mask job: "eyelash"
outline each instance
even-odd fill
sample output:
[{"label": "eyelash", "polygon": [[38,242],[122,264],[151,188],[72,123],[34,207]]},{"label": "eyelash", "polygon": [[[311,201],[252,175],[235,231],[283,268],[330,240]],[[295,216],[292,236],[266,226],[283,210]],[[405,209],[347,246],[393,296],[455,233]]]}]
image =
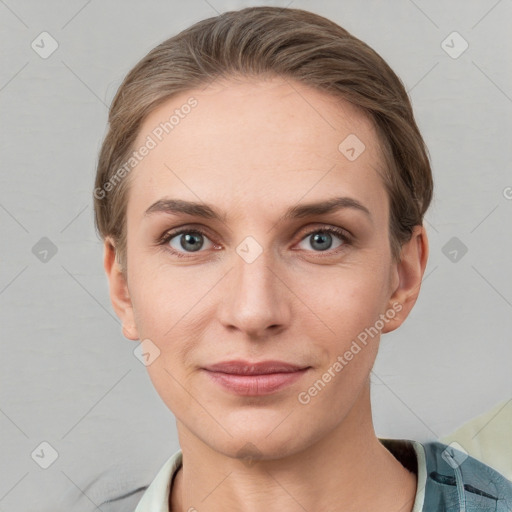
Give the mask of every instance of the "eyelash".
[{"label": "eyelash", "polygon": [[[323,253],[327,256],[331,256],[344,249],[346,246],[351,244],[351,238],[347,232],[343,229],[330,226],[323,227],[314,229],[304,234],[300,241],[301,241],[314,234],[319,232],[333,234],[339,237],[343,242],[341,246],[333,250],[321,251],[315,251],[321,258]],[[208,234],[206,231],[199,228],[188,228],[184,227],[173,231],[169,231],[164,233],[157,242],[157,244],[162,246],[168,244],[171,239],[182,234],[200,234],[208,238]],[[192,255],[195,253],[183,253],[168,247],[166,249],[171,251],[173,255],[175,255],[180,258],[187,258],[186,254]]]}]

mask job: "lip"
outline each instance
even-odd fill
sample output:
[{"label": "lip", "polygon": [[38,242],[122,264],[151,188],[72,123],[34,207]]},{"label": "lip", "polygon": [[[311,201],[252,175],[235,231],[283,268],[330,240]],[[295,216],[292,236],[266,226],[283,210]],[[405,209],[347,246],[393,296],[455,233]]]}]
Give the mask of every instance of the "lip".
[{"label": "lip", "polygon": [[284,388],[294,383],[306,373],[310,367],[297,365],[281,361],[271,361],[251,362],[240,360],[223,362],[208,366],[204,368],[207,374],[213,381],[229,391],[239,395],[250,396],[268,395]]},{"label": "lip", "polygon": [[251,362],[243,360],[231,360],[207,366],[204,369],[215,372],[219,372],[228,374],[243,375],[262,375],[274,373],[289,373],[298,371],[306,368],[306,366],[297,365],[277,360],[271,360],[256,362]]}]

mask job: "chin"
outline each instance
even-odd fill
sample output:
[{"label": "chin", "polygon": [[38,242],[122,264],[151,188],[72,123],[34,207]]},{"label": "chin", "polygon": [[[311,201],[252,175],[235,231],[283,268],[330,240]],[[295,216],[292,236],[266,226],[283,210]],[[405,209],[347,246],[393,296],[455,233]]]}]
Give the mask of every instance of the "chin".
[{"label": "chin", "polygon": [[217,440],[210,443],[211,448],[229,457],[241,460],[243,463],[260,460],[274,460],[283,458],[292,455],[301,451],[305,448],[306,440],[297,437],[297,429],[281,429],[276,429],[277,422],[270,428],[261,428],[262,426],[243,429],[239,429],[235,432],[232,430],[228,429],[233,436],[222,441]]}]

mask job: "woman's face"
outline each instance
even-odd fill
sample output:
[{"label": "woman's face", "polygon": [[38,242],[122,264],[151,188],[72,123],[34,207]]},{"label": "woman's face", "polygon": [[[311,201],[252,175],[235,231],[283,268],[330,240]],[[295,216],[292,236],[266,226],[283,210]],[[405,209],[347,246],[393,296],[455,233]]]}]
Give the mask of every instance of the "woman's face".
[{"label": "woman's face", "polygon": [[[393,304],[399,280],[397,265],[392,261],[389,238],[389,201],[378,170],[382,160],[373,126],[355,107],[295,82],[276,79],[264,81],[221,82],[176,96],[155,109],[145,120],[134,147],[148,146],[147,153],[132,172],[127,210],[127,296],[121,315],[125,336],[145,341],[149,374],[159,394],[178,420],[178,428],[220,452],[234,457],[249,442],[267,459],[298,452],[340,426],[365,387],[377,352],[380,332],[397,328],[400,305]],[[307,368],[287,380],[252,377],[252,385],[241,383],[248,377],[227,378],[236,387],[227,387],[205,367],[234,359],[252,362],[276,360]],[[186,213],[172,210],[176,200],[199,205]],[[342,197],[337,208],[307,207],[326,203]]]}]

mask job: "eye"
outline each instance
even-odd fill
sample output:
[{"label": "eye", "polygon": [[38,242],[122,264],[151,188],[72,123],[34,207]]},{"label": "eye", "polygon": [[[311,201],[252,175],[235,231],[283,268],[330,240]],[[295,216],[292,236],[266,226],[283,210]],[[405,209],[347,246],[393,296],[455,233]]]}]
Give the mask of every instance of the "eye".
[{"label": "eye", "polygon": [[211,242],[203,231],[198,229],[182,229],[177,231],[165,233],[160,242],[163,245],[169,245],[170,249],[179,257],[182,257],[183,253],[198,252],[206,245],[206,249],[212,248],[215,245]]},{"label": "eye", "polygon": [[[330,250],[334,250],[350,243],[349,235],[343,230],[339,228],[329,227],[322,227],[309,232],[302,240],[301,243],[302,243],[308,240],[315,252],[325,252]],[[332,248],[333,241],[333,235],[341,241]]]},{"label": "eye", "polygon": [[[188,254],[204,252],[200,249],[220,248],[209,239],[206,232],[201,229],[195,228],[182,228],[164,233],[158,241],[159,245],[166,246],[172,253],[178,257],[184,257]],[[330,254],[340,248],[350,244],[350,235],[343,229],[330,226],[323,226],[310,231],[302,238],[301,243],[305,243],[309,239],[314,252],[320,253],[327,252]],[[338,239],[338,243],[333,248],[333,236]],[[305,248],[308,252],[311,249]]]}]

